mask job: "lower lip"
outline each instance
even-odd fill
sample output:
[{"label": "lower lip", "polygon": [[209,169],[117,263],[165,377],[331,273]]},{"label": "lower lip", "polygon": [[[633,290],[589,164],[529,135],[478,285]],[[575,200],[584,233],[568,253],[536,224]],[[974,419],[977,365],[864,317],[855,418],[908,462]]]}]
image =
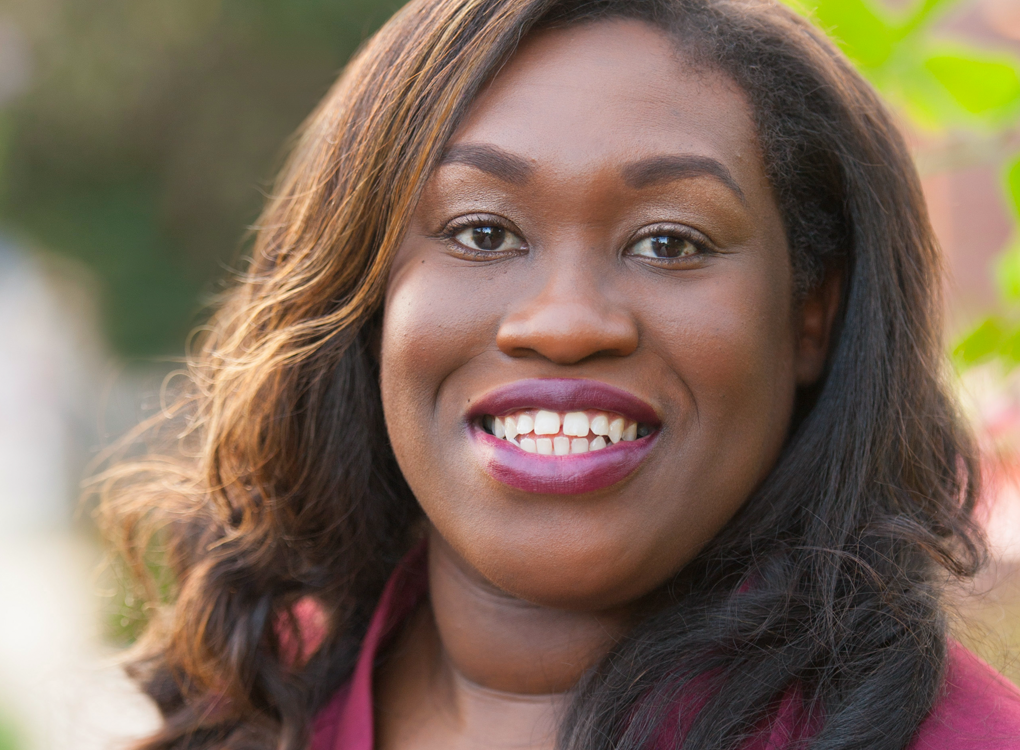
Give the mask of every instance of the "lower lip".
[{"label": "lower lip", "polygon": [[597,451],[559,456],[550,456],[525,452],[507,441],[496,437],[478,428],[472,428],[475,449],[479,452],[484,468],[497,481],[520,490],[533,493],[566,495],[588,493],[604,489],[620,482],[635,471],[651,450],[659,432],[634,441],[622,441]]}]

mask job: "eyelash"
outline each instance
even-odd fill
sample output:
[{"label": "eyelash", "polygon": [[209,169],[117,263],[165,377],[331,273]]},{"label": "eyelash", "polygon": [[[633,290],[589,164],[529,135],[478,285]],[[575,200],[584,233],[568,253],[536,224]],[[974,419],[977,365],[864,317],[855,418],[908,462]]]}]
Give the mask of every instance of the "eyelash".
[{"label": "eyelash", "polygon": [[[468,247],[456,240],[457,234],[467,229],[489,226],[502,229],[519,237],[524,241],[523,234],[511,222],[497,215],[485,214],[475,214],[456,218],[449,223],[436,235],[436,239],[443,241],[455,248],[459,254],[479,259],[488,260],[513,255],[520,254],[520,251],[482,251]],[[524,249],[528,249],[526,241]]]},{"label": "eyelash", "polygon": [[657,266],[675,266],[681,264],[687,264],[697,258],[716,254],[713,244],[704,234],[686,225],[672,224],[659,224],[643,228],[640,232],[631,237],[626,246],[624,254],[642,240],[654,237],[674,237],[690,243],[697,251],[695,255],[676,258],[664,258],[658,259],[641,256],[630,256],[638,257]]},{"label": "eyelash", "polygon": [[[435,238],[455,246],[460,254],[482,259],[492,259],[512,254],[519,254],[520,251],[480,251],[466,246],[456,240],[456,236],[466,229],[488,226],[497,227],[520,237],[524,243],[524,250],[528,249],[522,233],[511,222],[497,215],[485,214],[476,214],[455,218],[437,234]],[[657,266],[673,266],[690,263],[694,258],[716,254],[711,241],[702,233],[688,226],[673,224],[659,224],[646,227],[630,238],[625,247],[624,254],[642,240],[659,236],[675,237],[689,242],[697,251],[696,255],[677,258],[666,258],[656,259],[636,255]]]}]

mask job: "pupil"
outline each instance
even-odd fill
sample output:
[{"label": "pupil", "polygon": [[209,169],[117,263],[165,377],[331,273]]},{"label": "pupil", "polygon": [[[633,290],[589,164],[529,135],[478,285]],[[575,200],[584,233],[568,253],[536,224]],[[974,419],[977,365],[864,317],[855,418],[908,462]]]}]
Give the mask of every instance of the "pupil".
[{"label": "pupil", "polygon": [[656,257],[672,258],[680,256],[686,241],[676,237],[666,236],[651,237],[652,248]]},{"label": "pupil", "polygon": [[479,227],[473,229],[473,239],[477,247],[484,250],[494,250],[499,248],[503,243],[505,239],[506,231],[499,227],[489,226]]}]

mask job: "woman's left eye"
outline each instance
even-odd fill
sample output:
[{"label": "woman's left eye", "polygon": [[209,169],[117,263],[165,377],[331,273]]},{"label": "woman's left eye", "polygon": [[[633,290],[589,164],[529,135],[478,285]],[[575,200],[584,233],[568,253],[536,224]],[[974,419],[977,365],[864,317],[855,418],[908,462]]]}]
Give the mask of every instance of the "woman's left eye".
[{"label": "woman's left eye", "polygon": [[508,251],[514,251],[522,249],[524,245],[523,240],[512,232],[502,227],[494,225],[480,225],[462,229],[454,235],[455,240],[462,245],[471,250],[491,252]]},{"label": "woman's left eye", "polygon": [[635,242],[628,250],[628,255],[664,260],[672,260],[701,254],[701,249],[692,241],[683,237],[665,234],[659,234],[646,237]]}]

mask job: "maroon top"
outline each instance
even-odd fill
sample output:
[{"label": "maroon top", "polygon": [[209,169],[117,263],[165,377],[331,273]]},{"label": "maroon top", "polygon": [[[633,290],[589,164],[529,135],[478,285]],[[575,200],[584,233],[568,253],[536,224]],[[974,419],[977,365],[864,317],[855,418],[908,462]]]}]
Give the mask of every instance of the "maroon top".
[{"label": "maroon top", "polygon": [[[947,674],[941,697],[932,713],[922,724],[909,750],[1020,750],[1020,691],[983,661],[955,641],[951,646]],[[414,610],[427,592],[426,549],[423,545],[406,557],[388,581],[371,621],[351,680],[337,692],[315,719],[311,750],[373,750],[373,707],[372,672],[376,656],[380,648]],[[794,700],[783,700],[768,734],[748,745],[747,750],[777,750],[788,746],[791,740],[810,732],[798,719],[801,715]],[[298,659],[311,650],[306,646],[321,643],[322,623],[311,613],[314,608],[298,606],[293,613],[299,624],[303,646],[295,654]]]}]

